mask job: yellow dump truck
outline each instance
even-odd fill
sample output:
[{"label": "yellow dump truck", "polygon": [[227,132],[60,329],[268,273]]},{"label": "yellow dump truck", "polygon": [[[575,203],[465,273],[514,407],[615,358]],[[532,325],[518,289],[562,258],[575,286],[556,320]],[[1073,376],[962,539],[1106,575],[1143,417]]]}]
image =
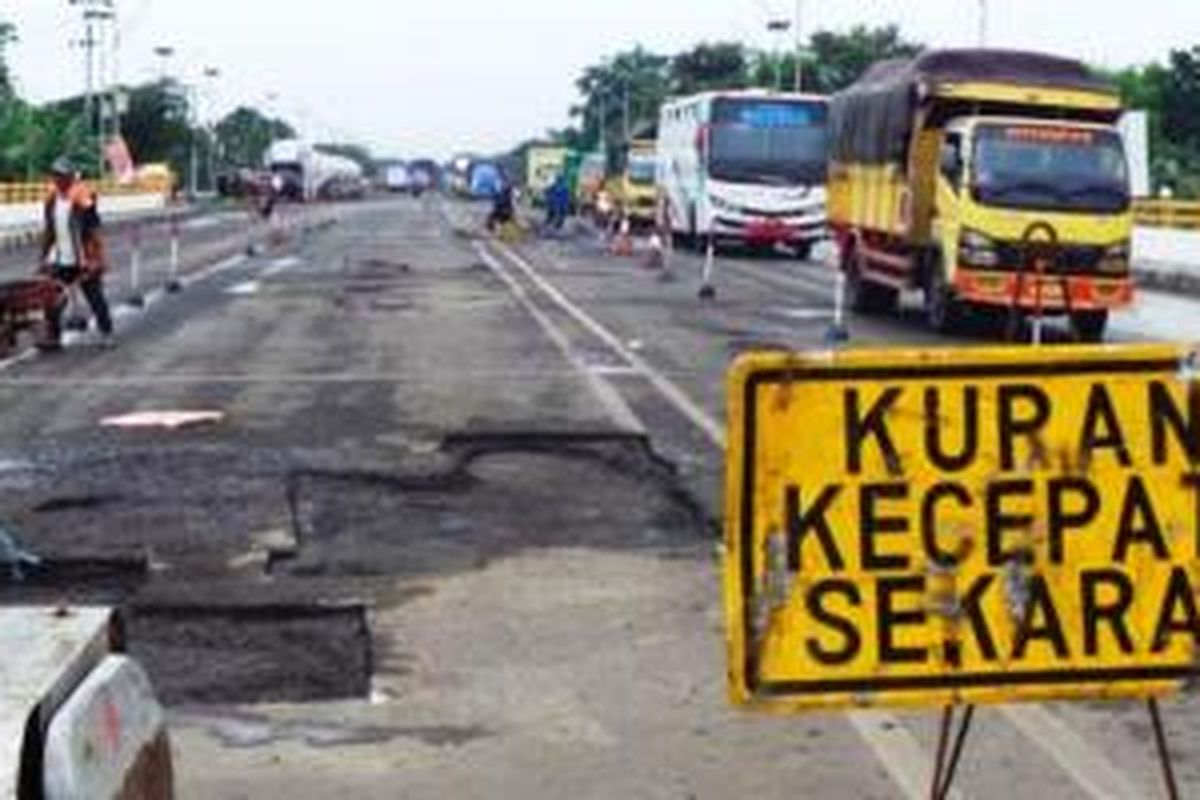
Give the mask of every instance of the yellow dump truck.
[{"label": "yellow dump truck", "polygon": [[634,225],[653,226],[656,220],[658,201],[658,192],[656,180],[656,143],[652,141],[635,141],[630,144],[622,172],[609,182],[609,191],[617,205],[619,213],[625,215]]},{"label": "yellow dump truck", "polygon": [[949,332],[974,313],[1067,315],[1077,339],[1102,340],[1109,311],[1132,303],[1134,294],[1130,271],[1132,220],[1129,173],[1118,122],[1123,110],[1115,90],[1078,62],[1041,54],[988,50],[930,51],[914,59],[879,63],[858,82],[830,100],[831,143],[828,216],[837,241],[850,304],[859,312],[891,312],[903,290],[923,290],[927,321],[937,331]]}]

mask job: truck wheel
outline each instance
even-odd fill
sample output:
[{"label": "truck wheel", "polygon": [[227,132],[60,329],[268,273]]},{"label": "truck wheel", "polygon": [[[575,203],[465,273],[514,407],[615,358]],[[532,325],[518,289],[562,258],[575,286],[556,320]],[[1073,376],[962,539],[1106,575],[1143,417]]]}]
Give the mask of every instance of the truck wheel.
[{"label": "truck wheel", "polygon": [[845,248],[842,267],[845,275],[846,300],[852,311],[862,314],[882,314],[893,313],[898,306],[899,294],[896,289],[878,284],[865,279],[859,266],[857,254],[852,248]]},{"label": "truck wheel", "polygon": [[954,333],[960,325],[962,317],[962,304],[953,295],[946,282],[941,260],[937,259],[930,266],[930,274],[925,287],[925,312],[927,323],[932,330],[942,334]]},{"label": "truck wheel", "polygon": [[1075,336],[1080,342],[1094,343],[1103,341],[1108,319],[1108,312],[1104,310],[1078,312],[1071,315],[1070,325]]},{"label": "truck wheel", "polygon": [[801,261],[807,261],[811,259],[813,248],[813,243],[808,241],[793,244],[793,251],[797,259]]}]

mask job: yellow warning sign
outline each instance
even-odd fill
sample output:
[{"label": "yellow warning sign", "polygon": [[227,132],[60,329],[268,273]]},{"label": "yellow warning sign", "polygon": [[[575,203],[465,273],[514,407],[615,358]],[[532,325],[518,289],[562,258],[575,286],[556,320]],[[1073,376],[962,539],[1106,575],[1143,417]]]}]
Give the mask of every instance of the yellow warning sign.
[{"label": "yellow warning sign", "polygon": [[1183,347],[1141,346],[747,355],[734,366],[729,381],[725,579],[731,695],[735,703],[781,710],[886,704],[933,704],[1064,698],[1152,696],[1165,693],[1196,672],[1197,570],[1200,552],[1200,361]]}]

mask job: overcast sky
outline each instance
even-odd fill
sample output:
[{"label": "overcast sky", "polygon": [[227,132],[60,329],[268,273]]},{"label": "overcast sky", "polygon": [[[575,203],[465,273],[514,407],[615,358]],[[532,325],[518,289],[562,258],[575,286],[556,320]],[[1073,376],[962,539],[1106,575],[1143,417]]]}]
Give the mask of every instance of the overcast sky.
[{"label": "overcast sky", "polygon": [[[206,114],[247,102],[290,118],[310,137],[365,141],[381,154],[446,156],[457,150],[498,150],[567,122],[567,109],[575,98],[572,82],[582,68],[604,56],[639,43],[655,51],[674,52],[704,40],[734,39],[757,46],[773,46],[764,24],[769,15],[793,16],[795,0],[322,0],[116,0],[122,20],[121,79],[135,81],[157,76],[160,68],[152,50],[160,44],[176,48],[171,73],[195,80],[206,65],[222,70],[204,98]],[[1050,50],[1113,66],[1162,59],[1171,48],[1200,44],[1199,0],[989,0],[992,45]],[[68,44],[82,34],[79,11],[65,0],[0,0],[0,16],[16,22],[21,40],[13,54],[13,67],[22,91],[37,101],[79,92],[84,83],[83,51]],[[803,0],[804,28],[845,29],[855,24],[898,23],[906,36],[938,47],[974,44],[978,36],[979,0]]]}]

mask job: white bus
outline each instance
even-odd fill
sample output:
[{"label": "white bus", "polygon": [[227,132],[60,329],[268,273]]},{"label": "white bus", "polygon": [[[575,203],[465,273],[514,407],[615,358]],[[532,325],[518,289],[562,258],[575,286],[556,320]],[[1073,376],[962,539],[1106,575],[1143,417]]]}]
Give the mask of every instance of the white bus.
[{"label": "white bus", "polygon": [[768,247],[783,244],[793,248],[799,257],[808,258],[815,243],[826,236],[825,189],[828,144],[826,99],[818,96],[758,91],[708,92],[667,102],[662,108],[658,136],[658,183],[661,220],[677,239],[698,246],[710,239]]}]

